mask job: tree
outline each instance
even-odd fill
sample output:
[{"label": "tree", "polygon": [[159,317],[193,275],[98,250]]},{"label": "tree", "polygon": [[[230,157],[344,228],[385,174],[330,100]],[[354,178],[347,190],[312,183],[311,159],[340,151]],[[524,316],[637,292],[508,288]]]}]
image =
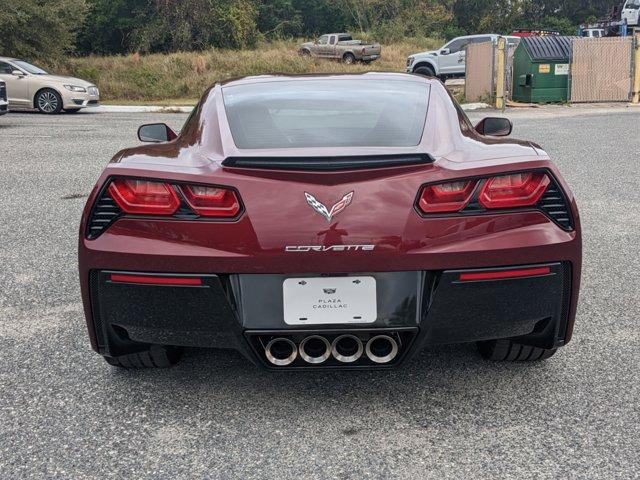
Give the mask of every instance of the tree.
[{"label": "tree", "polygon": [[147,0],[88,0],[88,14],[85,22],[78,35],[78,51],[82,53],[107,54],[130,52],[132,48],[132,42],[135,31],[144,23],[144,19],[149,17],[152,12],[150,4]]},{"label": "tree", "polygon": [[153,0],[151,13],[135,31],[132,44],[142,51],[202,50],[211,46],[234,48],[243,48],[254,44],[258,33],[256,26],[257,9],[254,3],[248,0],[182,0],[178,2],[171,0]]},{"label": "tree", "polygon": [[86,14],[87,8],[85,0],[4,0],[0,6],[0,54],[35,59],[50,59],[54,57],[59,57],[75,50],[76,34],[77,27],[83,24]]},{"label": "tree", "polygon": [[260,0],[257,7],[258,11],[257,24],[257,29],[264,35],[270,37],[285,37],[298,36],[303,33],[303,21],[300,11],[296,9],[291,0]]}]

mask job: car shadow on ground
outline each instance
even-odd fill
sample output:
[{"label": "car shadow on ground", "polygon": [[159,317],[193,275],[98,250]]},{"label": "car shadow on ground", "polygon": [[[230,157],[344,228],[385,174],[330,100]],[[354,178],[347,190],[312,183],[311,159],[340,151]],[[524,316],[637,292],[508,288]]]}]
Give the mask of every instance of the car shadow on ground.
[{"label": "car shadow on ground", "polygon": [[[342,412],[356,412],[371,414],[380,409],[394,415],[407,410],[415,410],[416,418],[423,419],[424,408],[445,410],[447,415],[456,415],[455,410],[464,404],[467,410],[472,406],[491,409],[501,402],[494,394],[507,389],[513,395],[534,396],[540,399],[551,392],[545,391],[562,369],[553,367],[554,363],[562,360],[560,356],[547,361],[533,364],[519,363],[498,363],[483,360],[476,352],[473,344],[434,347],[424,351],[401,368],[385,370],[353,370],[277,371],[263,370],[253,365],[236,351],[188,349],[180,363],[171,369],[137,371],[113,369],[110,375],[110,390],[140,396],[144,403],[151,402],[157,409],[170,411],[178,408],[190,410],[192,414],[200,415],[202,407],[215,416],[226,409],[225,403],[231,401],[236,409],[246,410],[250,414],[280,421],[289,414],[299,417],[313,407],[330,414],[333,408]],[[433,418],[432,410],[424,418]]]}]

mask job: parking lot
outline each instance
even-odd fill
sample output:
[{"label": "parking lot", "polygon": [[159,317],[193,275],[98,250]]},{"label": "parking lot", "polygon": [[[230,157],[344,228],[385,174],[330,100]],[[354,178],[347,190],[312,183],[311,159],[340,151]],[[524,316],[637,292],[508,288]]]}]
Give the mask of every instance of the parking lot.
[{"label": "parking lot", "polygon": [[512,112],[515,137],[535,140],[550,152],[573,189],[580,207],[584,241],[584,261],[581,296],[573,341],[550,360],[539,364],[499,364],[482,361],[472,345],[442,346],[425,352],[401,370],[377,372],[263,372],[234,352],[191,349],[175,369],[152,371],[123,371],[112,368],[90,349],[85,329],[76,270],[77,231],[83,203],[104,165],[118,149],[137,144],[136,129],[141,122],[164,121],[179,130],[186,114],[83,113],[51,117],[34,114],[10,114],[0,118],[0,240],[0,479],[168,478],[637,478],[640,473],[640,299],[638,293],[640,262],[640,110],[560,108]]}]

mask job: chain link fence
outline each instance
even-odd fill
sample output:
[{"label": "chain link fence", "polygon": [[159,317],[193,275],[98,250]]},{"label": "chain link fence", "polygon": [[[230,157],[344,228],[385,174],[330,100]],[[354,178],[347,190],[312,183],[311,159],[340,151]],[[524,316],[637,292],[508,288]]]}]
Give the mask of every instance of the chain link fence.
[{"label": "chain link fence", "polygon": [[573,40],[572,51],[570,86],[570,102],[602,102],[629,101],[631,92],[632,78],[632,63],[633,37],[613,37],[611,38],[581,38]]},{"label": "chain link fence", "polygon": [[[640,65],[634,65],[634,50],[640,36],[634,36],[605,38],[577,38],[573,40],[569,84],[569,98],[571,102],[623,102],[632,100],[634,77],[640,86]],[[493,42],[483,42],[467,46],[466,63],[465,98],[467,102],[483,102],[493,103],[496,98],[496,84],[500,74],[505,78],[505,98],[510,100],[513,87],[513,58],[516,46],[511,44],[504,54],[504,71],[498,72],[496,66],[501,63],[497,61],[498,50]]]}]

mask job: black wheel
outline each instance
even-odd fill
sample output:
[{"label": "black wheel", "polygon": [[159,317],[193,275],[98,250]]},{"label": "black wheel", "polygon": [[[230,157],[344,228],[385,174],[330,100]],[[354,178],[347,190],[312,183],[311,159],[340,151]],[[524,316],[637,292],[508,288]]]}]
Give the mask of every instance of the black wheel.
[{"label": "black wheel", "polygon": [[354,55],[351,53],[345,53],[343,57],[343,63],[347,64],[351,64],[355,63],[356,60]]},{"label": "black wheel", "polygon": [[178,362],[181,352],[179,348],[157,345],[153,345],[147,350],[135,353],[114,357],[105,356],[104,358],[110,365],[123,368],[132,369],[155,368],[167,368]]},{"label": "black wheel", "polygon": [[436,77],[434,69],[430,66],[421,66],[414,70],[414,73],[428,77]]},{"label": "black wheel", "polygon": [[483,358],[495,361],[509,361],[513,362],[536,361],[544,360],[554,355],[557,349],[547,349],[520,344],[508,339],[500,339],[498,340],[493,340],[477,342],[479,352]]},{"label": "black wheel", "polygon": [[43,89],[38,92],[35,98],[35,106],[39,111],[40,113],[49,114],[57,114],[61,112],[63,105],[61,96],[53,89]]},{"label": "black wheel", "polygon": [[311,55],[310,51],[305,49],[306,50],[301,50],[299,53],[300,56],[304,58],[309,58]]}]

